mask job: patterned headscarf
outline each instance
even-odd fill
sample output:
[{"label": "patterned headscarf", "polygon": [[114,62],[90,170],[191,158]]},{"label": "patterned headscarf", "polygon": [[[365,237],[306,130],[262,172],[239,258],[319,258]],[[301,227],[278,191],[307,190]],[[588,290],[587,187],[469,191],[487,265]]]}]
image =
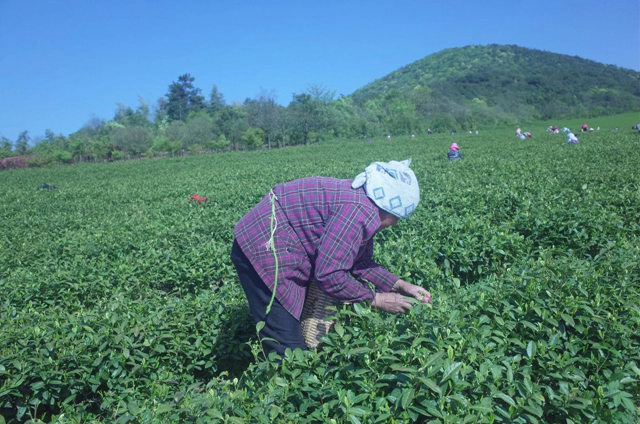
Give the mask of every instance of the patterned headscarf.
[{"label": "patterned headscarf", "polygon": [[406,218],[414,211],[419,202],[419,191],[418,182],[413,171],[409,167],[411,158],[403,161],[375,162],[366,167],[364,172],[357,175],[351,185],[354,189],[363,186],[368,197],[380,208],[399,218]]}]

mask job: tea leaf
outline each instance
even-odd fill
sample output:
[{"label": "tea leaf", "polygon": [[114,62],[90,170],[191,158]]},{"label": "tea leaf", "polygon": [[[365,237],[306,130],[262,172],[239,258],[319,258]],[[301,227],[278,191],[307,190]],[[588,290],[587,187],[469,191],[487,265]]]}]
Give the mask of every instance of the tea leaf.
[{"label": "tea leaf", "polygon": [[504,393],[500,392],[496,394],[495,393],[494,398],[496,397],[501,399],[511,406],[516,407],[516,404],[514,400],[508,395]]}]

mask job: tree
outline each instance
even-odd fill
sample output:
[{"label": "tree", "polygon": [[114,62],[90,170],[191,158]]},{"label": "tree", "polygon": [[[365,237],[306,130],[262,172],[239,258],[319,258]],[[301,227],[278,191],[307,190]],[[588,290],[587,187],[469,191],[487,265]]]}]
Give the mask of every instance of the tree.
[{"label": "tree", "polygon": [[167,99],[167,115],[170,120],[186,120],[187,116],[192,112],[196,112],[205,108],[205,102],[204,97],[200,95],[201,90],[193,86],[194,77],[187,73],[178,77],[178,82],[173,82],[169,87],[169,91],[166,95]]},{"label": "tree", "polygon": [[148,128],[137,126],[133,127],[116,128],[111,137],[116,147],[129,153],[134,155],[138,155],[146,151],[151,147],[152,141]]},{"label": "tree", "polygon": [[0,158],[4,158],[9,157],[12,155],[12,145],[11,141],[7,138],[3,136],[0,139]]},{"label": "tree", "polygon": [[212,148],[215,151],[221,151],[227,148],[230,144],[230,143],[223,133],[218,138],[217,140],[212,141],[208,143],[208,147]]},{"label": "tree", "polygon": [[174,121],[169,124],[164,132],[166,136],[170,141],[179,143],[182,148],[184,141],[186,137],[186,124],[182,121]]},{"label": "tree", "polygon": [[329,122],[331,122],[331,129],[334,136],[349,137],[363,136],[367,135],[366,123],[362,116],[358,113],[358,109],[356,108],[352,99],[347,97],[341,97],[329,104]]},{"label": "tree", "polygon": [[134,117],[135,121],[130,124],[140,126],[147,127],[151,127],[152,123],[149,118],[151,113],[149,105],[145,101],[142,97],[138,97],[139,105],[135,112]]},{"label": "tree", "polygon": [[210,99],[208,107],[208,111],[211,116],[213,116],[220,110],[225,107],[225,102],[224,97],[218,89],[216,85],[213,85],[210,94]]},{"label": "tree", "polygon": [[245,130],[249,128],[246,117],[246,111],[240,106],[237,105],[233,106],[226,106],[217,114],[216,125],[220,125],[222,133],[227,137],[227,139],[237,147],[242,141],[242,137]]},{"label": "tree", "polygon": [[86,150],[87,156],[94,160],[98,158],[106,159],[111,157],[111,152],[116,149],[111,140],[111,138],[105,135],[92,138],[88,140]]},{"label": "tree", "polygon": [[80,139],[73,139],[69,144],[69,151],[71,158],[77,162],[80,161],[83,156],[87,153],[87,145]]},{"label": "tree", "polygon": [[202,111],[191,115],[186,123],[186,129],[182,144],[186,147],[194,145],[203,145],[215,139],[213,120],[206,112]]},{"label": "tree", "polygon": [[243,133],[242,137],[242,141],[244,145],[250,149],[258,148],[264,145],[265,134],[263,130],[259,128],[249,128]]},{"label": "tree", "polygon": [[292,102],[288,105],[291,130],[294,137],[299,137],[301,144],[308,144],[308,136],[314,123],[315,109],[310,95],[306,93],[294,94]]},{"label": "tree", "polygon": [[154,115],[154,121],[156,124],[164,121],[168,121],[168,102],[166,98],[162,97],[157,100],[155,108]]},{"label": "tree", "polygon": [[[35,143],[32,152],[41,155],[49,155],[55,151],[71,151],[73,145],[77,150],[77,142],[84,143],[83,141],[86,137],[84,135],[80,136],[76,135],[73,140],[68,140],[61,134],[56,136],[54,132],[49,129],[46,129],[44,138]],[[70,143],[72,141],[75,143]]]},{"label": "tree", "polygon": [[114,116],[113,120],[127,127],[131,127],[135,126],[142,127],[150,127],[151,123],[149,119],[150,111],[149,107],[146,103],[143,98],[139,97],[139,105],[135,112],[132,108],[119,103]]},{"label": "tree", "polygon": [[17,139],[15,143],[15,148],[16,152],[20,155],[25,155],[28,149],[28,145],[30,138],[27,129],[19,134]]},{"label": "tree", "polygon": [[85,128],[90,131],[94,134],[96,134],[105,123],[105,120],[101,118],[94,116],[93,116],[85,123],[84,128]]},{"label": "tree", "polygon": [[415,107],[399,90],[391,90],[385,94],[381,104],[383,113],[381,119],[384,124],[385,131],[395,134],[409,134],[416,130],[418,126],[418,121],[416,116]]},{"label": "tree", "polygon": [[45,141],[46,139],[47,143],[52,144],[55,140],[55,134],[52,130],[48,129],[46,129],[45,132]]},{"label": "tree", "polygon": [[308,93],[310,94],[313,99],[325,105],[326,105],[333,101],[335,96],[335,92],[327,89],[321,85],[316,84],[312,84],[308,89]]},{"label": "tree", "polygon": [[292,102],[288,106],[292,126],[291,130],[294,136],[298,137],[303,144],[308,144],[312,137],[309,136],[313,133],[317,136],[329,129],[329,120],[328,105],[332,97],[331,93],[317,86],[311,86],[310,93],[294,94]]},{"label": "tree", "polygon": [[130,116],[134,114],[132,108],[121,103],[118,103],[117,106],[116,111],[114,114],[113,121],[114,121],[126,126],[126,122]]},{"label": "tree", "polygon": [[178,142],[170,140],[166,137],[159,137],[154,140],[152,149],[154,153],[169,153],[173,155],[182,149],[182,145]]},{"label": "tree", "polygon": [[388,112],[389,110],[389,124],[388,128],[392,133],[399,134],[409,134],[416,131],[418,128],[418,120],[416,116],[414,105],[405,99],[403,98],[397,98],[389,103]]},{"label": "tree", "polygon": [[277,135],[279,120],[282,119],[281,112],[282,107],[277,104],[273,95],[267,93],[263,93],[257,98],[252,100],[246,99],[244,106],[247,112],[247,120],[250,126],[259,128],[264,131],[268,147],[271,148],[271,144]]},{"label": "tree", "polygon": [[289,111],[285,108],[279,108],[279,115],[276,121],[275,133],[274,137],[279,140],[277,144],[281,147],[285,147],[286,144],[290,126],[289,123],[290,120],[289,115]]}]

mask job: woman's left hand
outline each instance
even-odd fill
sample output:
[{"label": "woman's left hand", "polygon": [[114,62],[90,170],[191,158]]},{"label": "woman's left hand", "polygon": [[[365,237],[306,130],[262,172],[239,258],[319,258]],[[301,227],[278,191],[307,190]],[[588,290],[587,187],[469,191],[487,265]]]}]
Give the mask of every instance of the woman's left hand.
[{"label": "woman's left hand", "polygon": [[412,297],[424,303],[431,302],[431,296],[430,292],[423,288],[400,279],[393,285],[392,291],[401,293],[407,296]]}]

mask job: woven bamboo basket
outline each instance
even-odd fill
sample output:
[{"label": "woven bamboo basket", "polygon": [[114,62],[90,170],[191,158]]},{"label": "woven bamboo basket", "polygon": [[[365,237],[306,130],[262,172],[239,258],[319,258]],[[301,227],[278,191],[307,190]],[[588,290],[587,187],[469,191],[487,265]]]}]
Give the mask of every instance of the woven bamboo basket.
[{"label": "woven bamboo basket", "polygon": [[300,321],[303,335],[306,344],[308,348],[316,348],[323,337],[327,335],[331,328],[334,321],[326,318],[335,312],[327,308],[341,303],[319,288],[316,282],[312,281],[308,287],[305,301]]}]

